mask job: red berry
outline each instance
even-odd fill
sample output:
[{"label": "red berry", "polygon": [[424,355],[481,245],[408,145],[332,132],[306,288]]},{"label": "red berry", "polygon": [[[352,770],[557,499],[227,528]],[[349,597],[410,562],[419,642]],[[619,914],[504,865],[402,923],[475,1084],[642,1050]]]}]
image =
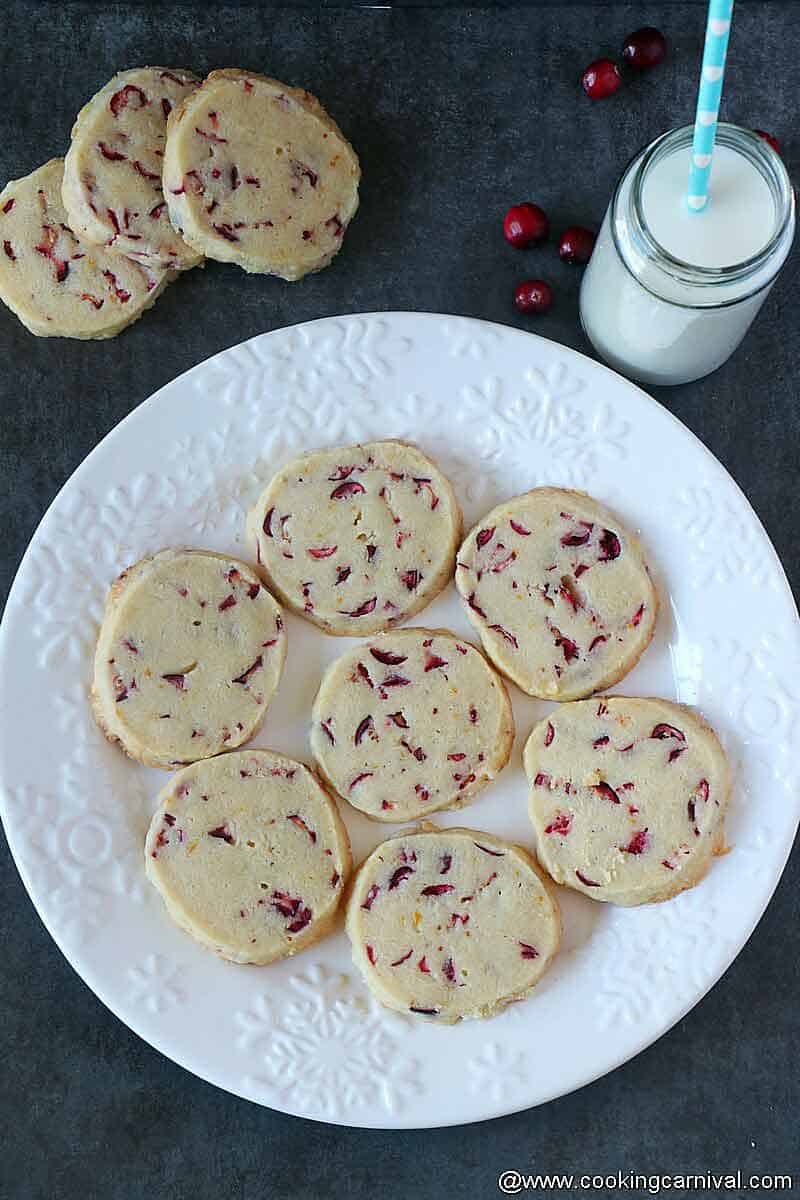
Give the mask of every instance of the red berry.
[{"label": "red berry", "polygon": [[780,155],[781,153],[781,146],[779,141],[774,136],[763,130],[759,129],[754,129],[754,132],[761,138],[769,144],[774,151]]},{"label": "red berry", "polygon": [[540,314],[545,312],[550,308],[553,298],[552,288],[544,280],[529,280],[521,283],[514,290],[514,304],[518,311],[527,314]]},{"label": "red berry", "polygon": [[662,33],[654,27],[643,27],[632,33],[625,39],[622,50],[622,59],[629,66],[637,70],[645,70],[657,65],[663,61],[666,55],[667,43]]},{"label": "red berry", "polygon": [[559,243],[559,255],[562,260],[568,263],[586,263],[591,256],[595,244],[596,236],[593,232],[583,227],[575,226],[567,229],[561,236]]},{"label": "red berry", "polygon": [[615,62],[606,58],[601,58],[589,64],[583,73],[581,80],[582,85],[587,95],[594,99],[606,98],[616,92],[621,85],[622,81],[619,70]]},{"label": "red berry", "polygon": [[506,213],[503,224],[503,230],[506,240],[516,248],[525,248],[534,243],[542,241],[549,235],[549,221],[545,213],[539,206],[529,202],[525,202],[511,207]]}]

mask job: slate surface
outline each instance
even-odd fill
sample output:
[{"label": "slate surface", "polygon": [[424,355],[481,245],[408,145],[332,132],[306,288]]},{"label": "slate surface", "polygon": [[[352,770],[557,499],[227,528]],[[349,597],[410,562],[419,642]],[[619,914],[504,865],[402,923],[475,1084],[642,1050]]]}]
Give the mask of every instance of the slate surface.
[{"label": "slate surface", "polygon": [[[200,360],[257,332],[328,314],[385,309],[448,311],[526,326],[509,305],[511,289],[521,277],[546,273],[558,292],[553,313],[528,327],[585,352],[577,317],[578,272],[559,263],[552,248],[521,256],[503,243],[498,225],[507,204],[529,196],[545,204],[556,225],[599,222],[619,170],[636,148],[669,126],[691,119],[704,13],[697,3],[547,5],[474,9],[414,5],[391,10],[246,4],[36,4],[11,0],[4,7],[0,45],[0,180],[16,177],[65,149],[74,113],[115,70],[149,61],[208,68],[244,64],[305,85],[321,96],[362,155],[364,174],[362,209],[333,268],[292,286],[214,265],[178,281],[139,324],[113,341],[94,344],[33,339],[4,308],[0,313],[0,460],[2,464],[3,598],[34,526],[59,487],[102,436],[151,392]],[[781,1171],[798,1173],[798,861],[796,855],[750,944],[714,991],[662,1041],[602,1081],[545,1107],[469,1129],[381,1135],[326,1127],[260,1109],[201,1083],[142,1043],[101,1006],[61,957],[27,899],[3,841],[0,887],[4,961],[0,976],[3,1150],[0,1159],[0,1196],[21,1200],[176,1200],[346,1197],[492,1197],[499,1171]],[[795,254],[742,349],[714,377],[655,395],[708,444],[742,486],[775,542],[794,587],[800,582],[796,491],[797,463],[798,258]],[[738,5],[723,109],[729,119],[774,130],[794,171],[800,160],[796,115],[796,65],[800,44],[800,7],[789,2]],[[617,48],[623,35],[645,22],[659,25],[671,40],[671,61],[607,103],[590,104],[575,85],[586,61]]]}]

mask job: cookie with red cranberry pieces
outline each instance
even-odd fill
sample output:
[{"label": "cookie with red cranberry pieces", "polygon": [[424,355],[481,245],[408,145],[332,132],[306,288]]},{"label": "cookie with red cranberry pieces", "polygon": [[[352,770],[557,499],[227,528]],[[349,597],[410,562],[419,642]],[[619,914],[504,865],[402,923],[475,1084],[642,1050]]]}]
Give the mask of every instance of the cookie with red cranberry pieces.
[{"label": "cookie with red cranberry pieces", "polygon": [[470,620],[479,631],[484,649],[494,664],[526,693],[546,700],[577,700],[614,684],[632,669],[653,637],[659,602],[638,538],[607,508],[583,492],[543,487],[503,502],[486,515],[469,533],[458,553],[456,583]]},{"label": "cookie with red cranberry pieces", "polygon": [[142,265],[130,258],[83,241],[70,224],[62,199],[63,159],[53,159],[24,178],[9,182],[0,193],[0,298],[30,332],[38,336],[95,339],[113,337],[135,321],[153,304],[171,277],[165,270]]},{"label": "cookie with red cranberry pieces", "polygon": [[66,156],[62,192],[71,227],[82,239],[128,256],[149,267],[182,270],[199,264],[203,255],[189,246],[172,226],[163,192],[162,175],[168,115],[202,82],[190,72],[178,68],[144,67],[125,71],[114,76],[81,110],[72,129],[70,148]]},{"label": "cookie with red cranberry pieces", "polygon": [[666,900],[701,881],[715,856],[724,850],[724,820],[731,788],[730,769],[716,734],[695,710],[660,699],[606,696],[560,706],[534,727],[524,750],[524,763],[530,786],[529,813],[535,830],[538,860],[555,881],[597,900],[630,906]]},{"label": "cookie with red cranberry pieces", "polygon": [[416,830],[406,831],[380,844],[358,869],[348,901],[346,923],[354,961],[376,999],[386,1007],[444,1023],[487,1016],[528,995],[548,969],[559,946],[561,925],[558,906],[529,853],[522,847],[470,828],[440,828],[426,823]]},{"label": "cookie with red cranberry pieces", "polygon": [[335,636],[368,636],[393,626],[420,611],[442,590],[452,576],[461,529],[461,510],[450,483],[433,461],[412,444],[390,440],[312,452],[284,466],[269,484],[248,516],[248,535],[265,579],[278,597],[294,611]]},{"label": "cookie with red cranberry pieces", "polygon": [[382,821],[404,821],[471,802],[482,788],[499,774],[508,761],[514,738],[514,723],[510,701],[503,681],[474,646],[444,630],[404,628],[353,647],[330,665],[323,678],[312,711],[311,747],[319,770],[341,797],[368,816]]},{"label": "cookie with red cranberry pieces", "polygon": [[349,839],[336,807],[314,774],[303,764],[265,749],[227,754],[189,766],[176,774],[161,792],[146,840],[145,869],[175,923],[201,944],[232,962],[264,965],[295,954],[321,939],[333,929],[351,866]]},{"label": "cookie with red cranberry pieces", "polygon": [[135,563],[120,575],[111,589],[95,652],[92,704],[96,719],[107,736],[138,762],[167,770],[235,748],[248,741],[260,727],[282,674],[287,642],[281,610],[250,566],[235,558],[202,550],[168,549]]},{"label": "cookie with red cranberry pieces", "polygon": [[347,226],[358,208],[359,160],[340,130],[313,94],[264,76],[237,69],[217,70],[169,116],[164,167],[165,194],[173,224],[194,249],[210,258],[235,263],[249,272],[272,274],[291,281],[327,266],[341,247]]}]

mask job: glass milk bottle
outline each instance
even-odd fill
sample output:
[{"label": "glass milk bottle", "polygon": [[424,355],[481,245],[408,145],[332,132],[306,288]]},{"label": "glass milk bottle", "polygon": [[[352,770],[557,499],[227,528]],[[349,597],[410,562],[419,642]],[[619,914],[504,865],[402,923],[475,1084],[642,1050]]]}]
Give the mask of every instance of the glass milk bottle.
[{"label": "glass milk bottle", "polygon": [[791,248],[795,227],[794,191],[782,160],[766,141],[752,131],[729,124],[718,125],[708,205],[701,213],[690,212],[686,200],[693,126],[667,132],[632,159],[617,186],[600,231],[581,286],[580,309],[583,328],[600,357],[620,372],[650,384],[678,384],[699,378],[718,368],[735,350],[762,305]]}]

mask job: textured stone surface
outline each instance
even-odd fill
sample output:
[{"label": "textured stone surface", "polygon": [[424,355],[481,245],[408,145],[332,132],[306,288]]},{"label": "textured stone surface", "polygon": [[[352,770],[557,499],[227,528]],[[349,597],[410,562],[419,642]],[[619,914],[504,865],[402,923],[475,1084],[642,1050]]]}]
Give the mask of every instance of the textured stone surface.
[{"label": "textured stone surface", "polygon": [[[139,324],[114,341],[94,345],[33,339],[6,310],[0,311],[0,464],[4,470],[2,596],[37,521],[59,487],[101,436],[160,385],[214,352],[265,329],[338,312],[400,309],[449,311],[527,326],[511,307],[511,289],[521,278],[545,275],[557,289],[554,309],[527,327],[582,350],[587,348],[576,317],[580,271],[559,264],[553,247],[518,253],[503,243],[499,223],[508,203],[529,197],[545,205],[555,226],[598,224],[614,182],[629,155],[664,128],[692,118],[703,5],[531,5],[513,8],[408,7],[393,10],[194,4],[27,4],[12,0],[5,8],[0,63],[6,98],[0,112],[0,181],[19,176],[64,149],[75,112],[115,70],[145,62],[172,62],[196,68],[247,64],[318,92],[362,157],[362,206],[335,266],[294,286],[214,265],[178,281]],[[226,1096],[175,1067],[119,1024],[70,970],[34,914],[3,844],[0,891],[5,959],[0,977],[5,1129],[12,1130],[0,1162],[0,1194],[21,1200],[255,1197],[383,1196],[495,1196],[499,1171],[800,1171],[794,1116],[800,1101],[797,1075],[798,865],[791,865],[754,937],[719,985],[678,1027],[630,1064],[573,1096],[468,1133],[372,1134],[301,1122]],[[791,371],[798,358],[797,252],[740,352],[708,381],[655,393],[728,466],[766,525],[796,588],[800,570],[793,491],[799,420]],[[723,113],[732,120],[769,129],[782,139],[791,170],[799,164],[794,67],[800,36],[800,7],[790,3],[739,3],[731,46]],[[658,24],[671,40],[670,62],[605,103],[590,104],[576,88],[581,68],[643,22]]]}]

